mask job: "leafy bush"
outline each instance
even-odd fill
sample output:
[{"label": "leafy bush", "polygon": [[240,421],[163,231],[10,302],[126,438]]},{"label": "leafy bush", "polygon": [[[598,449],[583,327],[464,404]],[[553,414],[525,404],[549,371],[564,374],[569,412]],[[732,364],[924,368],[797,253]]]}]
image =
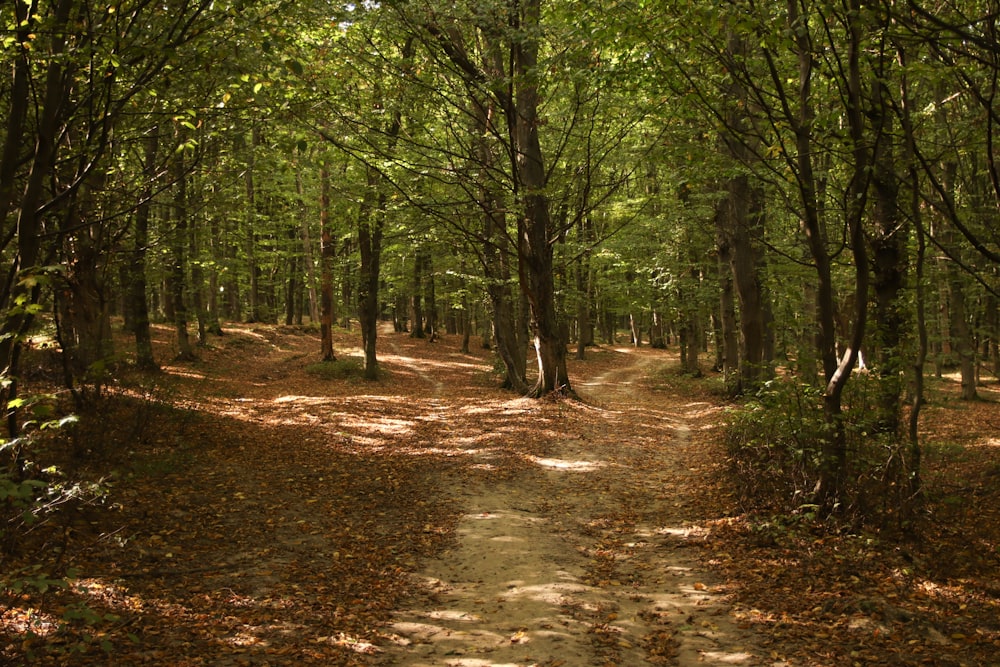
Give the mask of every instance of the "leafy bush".
[{"label": "leafy bush", "polygon": [[786,510],[809,502],[819,477],[822,446],[829,434],[823,418],[821,393],[817,388],[791,381],[775,380],[767,383],[760,393],[741,407],[733,411],[726,430],[726,445],[730,463],[741,501],[749,509]]},{"label": "leafy bush", "polygon": [[312,364],[306,367],[306,372],[325,380],[342,380],[363,378],[364,371],[363,362],[357,358],[353,357],[349,357],[331,361],[326,361]]},{"label": "leafy bush", "polygon": [[[757,396],[732,412],[726,431],[726,443],[732,478],[744,509],[791,514],[812,513],[816,507],[816,495],[823,465],[823,448],[832,436],[832,427],[824,418],[822,390],[791,379],[779,379],[768,382]],[[839,514],[856,521],[875,522],[902,521],[909,502],[907,481],[911,472],[906,456],[907,449],[897,434],[880,433],[876,423],[877,410],[875,404],[877,376],[862,373],[851,380],[845,391],[842,420],[847,446],[847,483],[837,507]]]}]

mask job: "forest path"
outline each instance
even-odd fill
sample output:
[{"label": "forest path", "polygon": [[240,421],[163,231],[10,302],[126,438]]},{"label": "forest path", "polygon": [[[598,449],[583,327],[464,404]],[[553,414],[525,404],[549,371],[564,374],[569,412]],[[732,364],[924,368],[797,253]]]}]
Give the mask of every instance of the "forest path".
[{"label": "forest path", "polygon": [[[124,446],[107,450],[104,465],[126,470],[113,490],[114,510],[83,526],[92,538],[73,555],[80,577],[66,598],[47,601],[56,610],[78,602],[118,619],[103,637],[116,665],[167,664],[178,667],[259,665],[493,667],[618,665],[758,664],[756,643],[733,625],[720,585],[708,573],[702,559],[723,558],[705,538],[705,523],[722,515],[710,472],[720,459],[715,428],[722,408],[695,383],[677,377],[675,356],[658,350],[601,347],[569,366],[580,400],[529,400],[498,389],[490,352],[478,347],[463,355],[453,335],[433,343],[386,331],[379,339],[380,380],[363,380],[356,332],[337,331],[337,364],[321,363],[316,333],[304,327],[232,326],[192,363],[165,365],[159,392],[139,401],[127,395],[103,424],[140,437],[107,436]],[[51,664],[108,664],[105,652],[71,653]],[[0,662],[21,662],[16,643],[0,649]],[[164,346],[171,330],[156,329]]]},{"label": "forest path", "polygon": [[[583,401],[556,403],[556,418],[549,422],[542,453],[527,457],[532,465],[505,477],[453,475],[450,491],[464,509],[454,546],[422,569],[423,595],[395,616],[396,646],[387,650],[380,663],[414,667],[449,666],[453,667],[627,665],[759,664],[745,632],[728,616],[721,589],[693,552],[699,545],[697,489],[705,454],[690,434],[717,418],[718,407],[686,397],[651,393],[643,382],[673,362],[662,353],[624,349],[615,351],[621,365],[593,375],[578,375],[575,387]],[[478,465],[487,472],[492,466],[489,451],[483,451]],[[444,384],[426,373],[423,378],[441,391]]]},{"label": "forest path", "polygon": [[[997,402],[952,406],[938,395],[927,422],[948,449],[928,450],[935,511],[928,514],[926,546],[827,533],[819,540],[811,528],[758,535],[736,512],[732,485],[717,473],[724,464],[718,378],[685,379],[673,352],[602,345],[568,366],[579,400],[529,400],[498,389],[490,352],[477,345],[461,354],[457,337],[445,335],[435,344],[386,331],[379,339],[380,378],[363,380],[357,331],[335,331],[336,364],[320,362],[318,334],[312,327],[229,324],[191,363],[165,362],[162,374],[115,386],[74,436],[89,448],[82,472],[111,479],[107,497],[35,532],[40,544],[53,535],[68,548],[52,552],[77,573],[70,588],[0,600],[0,664],[232,667],[287,665],[326,667],[565,667],[671,665],[996,664],[997,619],[995,551]],[[156,326],[157,359],[172,359],[172,327]]]}]

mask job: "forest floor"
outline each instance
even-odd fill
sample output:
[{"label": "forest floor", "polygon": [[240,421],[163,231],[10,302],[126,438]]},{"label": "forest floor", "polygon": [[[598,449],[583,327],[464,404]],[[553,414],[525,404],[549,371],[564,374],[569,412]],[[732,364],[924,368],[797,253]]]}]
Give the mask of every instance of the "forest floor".
[{"label": "forest floor", "polygon": [[[599,346],[569,367],[580,400],[528,400],[497,390],[488,350],[461,354],[454,336],[433,343],[387,332],[380,337],[381,380],[362,380],[356,332],[338,332],[338,363],[320,363],[316,333],[301,327],[231,326],[188,364],[169,362],[156,378],[131,378],[107,389],[91,415],[75,428],[72,456],[61,463],[74,476],[104,477],[109,490],[100,503],[83,504],[28,534],[23,559],[74,570],[73,586],[0,599],[0,664],[130,665],[383,665],[468,667],[630,665],[1000,665],[1000,409],[996,384],[981,389],[988,401],[960,403],[948,379],[937,382],[924,419],[928,500],[922,524],[905,538],[742,513],[727,480],[722,430],[730,406],[718,396],[718,380],[681,377],[674,353],[643,348]],[[158,329],[161,359],[170,359],[169,330]]]}]

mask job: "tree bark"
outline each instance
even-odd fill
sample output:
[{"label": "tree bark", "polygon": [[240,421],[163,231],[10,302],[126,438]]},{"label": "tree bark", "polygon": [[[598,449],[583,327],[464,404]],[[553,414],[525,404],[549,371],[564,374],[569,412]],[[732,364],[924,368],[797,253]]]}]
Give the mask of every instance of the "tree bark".
[{"label": "tree bark", "polygon": [[315,273],[314,254],[307,211],[303,197],[303,187],[300,173],[296,172],[296,188],[299,200],[299,206],[301,218],[301,241],[307,286],[309,319],[313,325],[320,320],[319,298],[317,292],[317,282]]},{"label": "tree bark", "polygon": [[333,291],[333,263],[335,251],[330,213],[330,174],[327,166],[323,165],[320,170],[320,224],[321,228],[320,265],[320,306],[321,354],[324,361],[335,361],[332,330],[334,318]]},{"label": "tree bark", "polygon": [[513,122],[516,153],[515,169],[520,209],[518,224],[518,265],[521,288],[530,308],[530,325],[538,367],[538,379],[530,394],[536,398],[554,392],[573,394],[566,366],[566,342],[560,334],[557,318],[553,264],[553,245],[556,240],[546,192],[546,174],[538,129],[540,125],[538,82],[538,37],[540,25],[540,0],[525,0],[521,3],[520,34],[512,43],[513,77],[517,84],[514,118],[508,118],[508,123]]},{"label": "tree bark", "polygon": [[4,315],[0,331],[0,377],[6,381],[0,388],[0,402],[6,415],[8,428],[7,437],[13,441],[19,434],[17,410],[12,401],[18,396],[18,377],[22,338],[35,320],[32,312],[28,307],[10,308],[21,298],[26,305],[36,303],[39,293],[38,287],[19,280],[37,267],[41,256],[42,220],[39,212],[45,186],[54,169],[56,156],[56,140],[68,83],[67,66],[63,55],[66,49],[66,36],[72,32],[67,27],[75,6],[75,0],[59,0],[55,7],[53,21],[49,26],[50,48],[42,105],[36,121],[34,149],[30,168],[19,205],[16,227],[17,253],[9,274],[10,280],[4,287]]},{"label": "tree bark", "polygon": [[[774,351],[771,308],[763,280],[764,258],[759,246],[764,230],[764,196],[762,188],[745,173],[728,179],[723,207],[717,216],[717,233],[728,248],[727,257],[739,308],[739,353],[738,372],[729,385],[731,395],[755,392],[770,375]],[[758,150],[746,138],[756,136],[749,113],[750,96],[745,85],[735,81],[728,86],[732,103],[727,113],[728,134],[721,139],[725,153],[744,165],[751,165],[758,160]],[[742,35],[731,30],[728,42],[729,57],[740,61],[748,56],[748,47]]]},{"label": "tree bark", "polygon": [[427,249],[417,246],[414,256],[410,297],[410,338],[425,338],[425,323],[423,307],[424,287],[424,265],[427,260]]},{"label": "tree bark", "polygon": [[739,368],[740,354],[736,315],[736,305],[732,264],[732,250],[722,220],[726,206],[723,202],[716,213],[717,227],[717,254],[719,266],[720,295],[719,312],[719,321],[721,332],[721,369],[727,391],[730,396],[738,396],[743,389]]},{"label": "tree bark", "polygon": [[[972,340],[972,333],[967,316],[967,307],[964,288],[964,277],[959,267],[947,257],[942,257],[941,262],[946,285],[947,311],[946,323],[950,346],[959,363],[961,382],[961,400],[974,400],[978,398],[975,376],[975,347]],[[950,201],[946,207],[949,211],[955,210],[954,200],[958,166],[954,161],[948,161],[943,166],[943,174],[941,180],[943,195]],[[959,253],[953,228],[945,222],[938,233],[938,243],[950,256]]]},{"label": "tree bark", "polygon": [[376,379],[378,374],[376,346],[379,309],[378,295],[385,202],[385,195],[378,192],[381,182],[380,175],[372,168],[368,168],[367,189],[360,211],[358,230],[359,247],[361,256],[359,290],[359,318],[365,363],[364,376],[368,379]]},{"label": "tree bark", "polygon": [[901,406],[903,383],[902,371],[904,367],[902,345],[905,326],[905,306],[902,302],[906,268],[908,258],[906,253],[907,227],[903,222],[899,204],[900,181],[897,172],[891,113],[881,77],[876,76],[873,85],[871,117],[882,138],[876,145],[873,160],[874,205],[872,218],[873,228],[871,239],[873,271],[872,283],[875,299],[873,335],[877,355],[876,368],[880,381],[878,386],[877,431],[895,436],[900,435]]},{"label": "tree bark", "polygon": [[178,348],[177,360],[190,361],[195,358],[188,333],[188,314],[185,296],[187,257],[186,249],[188,228],[187,193],[187,176],[182,152],[174,156],[174,169],[173,230],[170,278],[170,299],[172,304],[176,343]]},{"label": "tree bark", "polygon": [[577,339],[576,359],[581,360],[585,358],[586,348],[594,344],[594,327],[592,313],[593,285],[590,260],[590,247],[593,241],[593,233],[592,224],[589,215],[582,215],[577,224],[577,231],[578,241],[583,249],[575,264],[576,297]]}]

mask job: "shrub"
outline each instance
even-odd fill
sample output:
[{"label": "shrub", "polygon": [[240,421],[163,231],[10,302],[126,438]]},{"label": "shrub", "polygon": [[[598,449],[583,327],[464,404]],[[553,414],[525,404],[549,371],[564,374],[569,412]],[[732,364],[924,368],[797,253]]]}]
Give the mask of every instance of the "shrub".
[{"label": "shrub", "polygon": [[[777,379],[767,383],[758,395],[733,411],[726,430],[726,442],[731,477],[744,509],[791,514],[812,512],[816,506],[815,496],[823,465],[823,448],[831,436],[832,427],[824,418],[822,390],[792,379]],[[878,377],[864,374],[852,379],[845,390],[842,420],[847,446],[847,482],[836,509],[839,515],[856,522],[886,524],[905,520],[905,510],[909,505],[907,480],[911,472],[906,456],[907,449],[898,434],[879,433],[875,419],[877,412],[874,404]]]},{"label": "shrub", "polygon": [[332,361],[327,361],[311,364],[306,367],[306,372],[310,374],[325,380],[340,380],[359,379],[364,377],[364,368],[363,361],[355,357],[348,357]]}]

